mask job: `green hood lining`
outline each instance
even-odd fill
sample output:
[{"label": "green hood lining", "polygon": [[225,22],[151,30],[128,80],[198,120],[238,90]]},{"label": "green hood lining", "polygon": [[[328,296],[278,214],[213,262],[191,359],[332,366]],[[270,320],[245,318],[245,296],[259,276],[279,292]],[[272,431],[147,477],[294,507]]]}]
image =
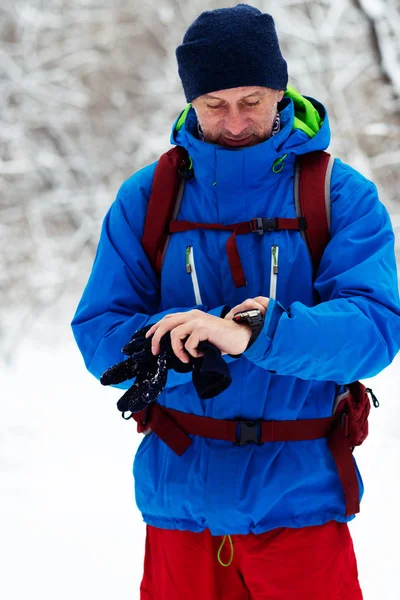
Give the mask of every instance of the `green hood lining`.
[{"label": "green hood lining", "polygon": [[[300,129],[311,138],[315,136],[319,131],[323,123],[323,120],[314,106],[311,101],[302,96],[295,88],[288,86],[284,96],[292,99],[294,106],[294,110],[295,114],[294,118],[293,129]],[[184,124],[191,106],[190,102],[181,114],[176,124],[175,131],[179,131]]]},{"label": "green hood lining", "polygon": [[317,134],[321,128],[324,120],[320,116],[318,111],[314,106],[311,101],[302,96],[296,89],[288,85],[284,96],[292,99],[294,106],[294,110],[295,114],[294,118],[293,129],[300,129],[311,138]]}]

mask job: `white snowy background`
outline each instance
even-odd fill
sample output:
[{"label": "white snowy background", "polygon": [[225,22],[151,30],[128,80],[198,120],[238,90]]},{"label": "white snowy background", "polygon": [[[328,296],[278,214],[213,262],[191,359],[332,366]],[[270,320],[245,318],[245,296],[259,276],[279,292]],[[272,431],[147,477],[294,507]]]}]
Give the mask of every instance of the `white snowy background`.
[{"label": "white snowy background", "polygon": [[[174,52],[190,22],[203,10],[233,5],[237,2],[154,0],[127,3],[121,0],[2,0],[0,11],[0,419],[0,596],[1,600],[137,599],[142,570],[145,529],[134,503],[132,461],[140,439],[132,423],[122,421],[115,406],[120,391],[104,388],[86,372],[68,326],[91,268],[102,219],[123,180],[169,147],[169,128],[185,103],[178,78]],[[377,182],[382,200],[390,211],[400,249],[400,206],[398,202],[400,155],[400,4],[398,0],[253,1],[253,5],[274,15],[290,74],[290,82],[303,93],[319,98],[329,110],[334,142],[331,151]],[[382,407],[372,411],[370,438],[356,453],[366,489],[361,513],[351,525],[365,600],[398,600],[399,526],[397,493],[400,471],[400,447],[398,399],[400,356],[371,383]]]}]

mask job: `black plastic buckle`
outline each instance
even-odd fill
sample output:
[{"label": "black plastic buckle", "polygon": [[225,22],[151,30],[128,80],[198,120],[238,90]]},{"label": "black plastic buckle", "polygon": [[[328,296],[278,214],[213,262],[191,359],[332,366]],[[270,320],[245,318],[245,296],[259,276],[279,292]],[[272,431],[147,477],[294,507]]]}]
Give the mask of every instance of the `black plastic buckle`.
[{"label": "black plastic buckle", "polygon": [[277,218],[271,218],[257,217],[259,218],[254,218],[250,220],[250,226],[251,232],[256,233],[263,236],[264,232],[274,231],[278,231]]},{"label": "black plastic buckle", "polygon": [[299,231],[303,231],[307,229],[307,222],[305,217],[299,217],[298,219]]},{"label": "black plastic buckle", "polygon": [[181,164],[178,168],[178,174],[183,178],[186,180],[191,180],[189,179],[193,178],[194,174],[193,168],[190,168],[190,164],[189,160],[185,159],[184,159]]},{"label": "black plastic buckle", "polygon": [[237,427],[236,440],[235,445],[239,445],[239,446],[252,443],[259,445],[262,445],[261,438],[261,421],[259,420],[254,421],[246,420],[241,420],[237,422]]}]

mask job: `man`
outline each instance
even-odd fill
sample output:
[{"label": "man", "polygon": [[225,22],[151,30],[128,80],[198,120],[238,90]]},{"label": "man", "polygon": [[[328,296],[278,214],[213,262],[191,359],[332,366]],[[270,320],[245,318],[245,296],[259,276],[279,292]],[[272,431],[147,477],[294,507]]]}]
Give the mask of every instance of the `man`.
[{"label": "man", "polygon": [[[232,383],[224,392],[205,402],[198,398],[189,373],[169,372],[167,384],[157,403],[162,407],[217,420],[246,420],[293,421],[330,417],[346,383],[377,374],[392,361],[400,346],[400,312],[393,233],[387,212],[379,201],[374,184],[336,158],[332,170],[330,187],[331,211],[330,237],[315,275],[301,232],[284,230],[258,235],[238,235],[236,241],[245,279],[233,273],[225,244],[231,232],[193,228],[171,235],[159,282],[141,242],[156,163],[139,171],[124,183],[106,216],[92,273],[73,321],[73,331],[88,368],[96,377],[121,359],[121,349],[137,330],[152,324],[147,334],[154,355],[159,355],[161,338],[170,331],[173,352],[183,363],[202,355],[197,345],[206,339],[220,350],[229,367]],[[145,600],[196,599],[358,600],[362,598],[353,547],[347,524],[355,515],[346,514],[342,483],[325,439],[238,445],[224,440],[192,435],[190,447],[180,456],[152,432],[143,439],[134,461],[136,502],[147,525],[145,568],[140,597]],[[287,67],[280,51],[272,17],[243,3],[233,8],[204,12],[189,28],[177,50],[179,71],[187,101],[192,105],[174,124],[171,142],[188,150],[194,175],[187,181],[177,220],[225,225],[250,220],[256,215],[291,219],[296,217],[293,180],[296,158],[328,147],[330,134],[325,107],[287,88]],[[237,323],[232,316],[249,308],[258,309],[262,318],[257,330],[249,319]],[[357,469],[361,497],[364,488]]]}]

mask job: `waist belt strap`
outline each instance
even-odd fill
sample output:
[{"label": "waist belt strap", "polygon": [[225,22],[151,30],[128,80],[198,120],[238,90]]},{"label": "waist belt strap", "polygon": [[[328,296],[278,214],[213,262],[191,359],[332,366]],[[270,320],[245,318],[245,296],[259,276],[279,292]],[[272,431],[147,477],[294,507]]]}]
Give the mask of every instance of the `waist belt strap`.
[{"label": "waist belt strap", "polygon": [[163,407],[158,404],[153,404],[143,411],[131,415],[138,425],[137,429],[140,434],[150,427],[152,431],[178,455],[182,455],[192,442],[190,435],[194,435],[219,440],[229,441],[239,445],[254,443],[303,441],[328,438],[328,446],[331,451],[336,464],[344,492],[346,504],[346,517],[359,512],[359,489],[355,466],[350,445],[343,424],[338,416],[314,419],[282,421],[268,421],[260,420],[252,421],[243,419],[233,420],[216,419],[187,413]]}]

